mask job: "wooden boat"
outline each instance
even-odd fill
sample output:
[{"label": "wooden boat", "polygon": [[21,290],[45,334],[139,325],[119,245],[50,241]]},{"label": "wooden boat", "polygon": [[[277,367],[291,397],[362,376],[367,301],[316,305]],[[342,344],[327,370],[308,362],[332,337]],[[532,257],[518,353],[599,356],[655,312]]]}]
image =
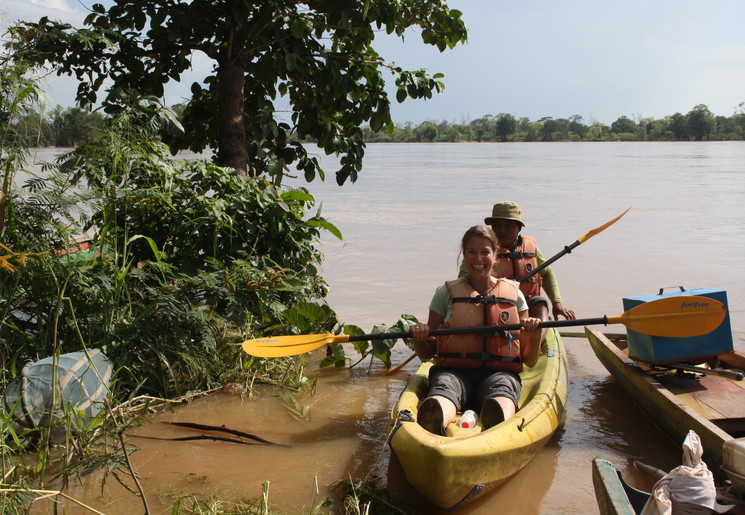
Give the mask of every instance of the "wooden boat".
[{"label": "wooden boat", "polygon": [[719,481],[729,479],[739,491],[745,493],[745,381],[737,380],[745,368],[745,356],[737,351],[719,355],[697,366],[677,365],[652,365],[631,360],[627,353],[627,341],[620,335],[612,340],[597,330],[587,327],[585,331],[596,356],[654,422],[677,443],[683,442],[689,430],[695,431],[700,437],[704,450],[703,459]]},{"label": "wooden boat", "polygon": [[[599,457],[595,457],[592,464],[592,480],[600,515],[634,515],[641,514],[653,493],[633,487],[626,482],[620,470],[609,461]],[[745,514],[745,501],[742,494],[738,492],[730,482],[716,486],[716,502],[723,508],[730,507],[725,513],[738,514]],[[645,473],[655,483],[665,476],[667,472],[634,459],[634,467]],[[673,513],[691,513],[688,509],[697,505],[684,502],[672,506]]]},{"label": "wooden boat", "polygon": [[400,462],[406,479],[433,505],[446,509],[456,509],[504,481],[526,466],[564,420],[568,386],[567,361],[564,345],[556,329],[549,329],[545,339],[542,354],[534,368],[525,368],[521,375],[523,387],[518,410],[515,416],[485,431],[478,421],[475,428],[460,428],[455,420],[447,428],[447,436],[437,436],[423,429],[416,421],[418,405],[428,391],[428,373],[433,362],[423,363],[411,378],[392,411],[388,432],[388,442],[393,452]]},{"label": "wooden boat", "polygon": [[592,462],[592,480],[600,515],[635,515],[641,513],[651,494],[635,488],[625,482],[621,472],[610,461],[597,457]]}]

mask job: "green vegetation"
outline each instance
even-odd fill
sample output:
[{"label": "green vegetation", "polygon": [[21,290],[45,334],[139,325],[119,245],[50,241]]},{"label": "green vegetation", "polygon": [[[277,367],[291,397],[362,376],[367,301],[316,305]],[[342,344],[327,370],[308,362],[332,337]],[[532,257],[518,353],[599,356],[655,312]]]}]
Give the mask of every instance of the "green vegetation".
[{"label": "green vegetation", "polygon": [[365,144],[360,127],[367,122],[376,130],[391,126],[390,103],[385,87],[384,72],[394,78],[398,103],[408,98],[429,98],[444,87],[437,74],[431,77],[425,70],[407,71],[385,61],[372,44],[381,31],[402,39],[407,32],[419,33],[422,41],[443,51],[465,40],[468,33],[458,11],[449,9],[443,0],[397,2],[374,0],[363,2],[336,2],[314,1],[300,3],[290,0],[256,3],[237,0],[180,2],[156,0],[118,0],[107,10],[99,4],[93,6],[82,30],[44,18],[35,23],[24,23],[10,29],[14,37],[10,50],[34,65],[49,65],[60,74],[74,75],[79,82],[77,100],[82,105],[96,104],[101,88],[110,86],[102,100],[110,114],[139,95],[162,97],[165,83],[180,79],[191,67],[192,55],[197,52],[214,62],[214,72],[201,83],[192,84],[192,95],[183,112],[184,133],[169,133],[166,142],[172,150],[217,148],[217,164],[234,169],[238,175],[269,175],[277,185],[290,165],[303,173],[308,181],[324,174],[318,163],[290,134],[295,133],[301,141],[311,137],[328,154],[342,155],[336,182],[354,181],[361,167]]},{"label": "green vegetation", "polygon": [[376,132],[366,126],[364,136],[367,142],[544,142],[571,141],[708,141],[745,140],[745,102],[742,102],[734,114],[728,117],[714,115],[705,104],[698,105],[686,114],[677,113],[660,119],[621,116],[609,126],[598,122],[586,125],[580,115],[558,119],[545,117],[535,121],[503,113],[496,116],[488,115],[472,121],[458,123],[426,121],[416,126],[408,122],[397,127],[390,133]]},{"label": "green vegetation", "polygon": [[103,129],[104,115],[97,111],[91,111],[77,107],[63,108],[57,105],[52,111],[44,115],[32,108],[14,122],[12,137],[20,144],[27,147],[73,147],[91,140]]},{"label": "green vegetation", "polygon": [[[47,252],[44,262],[3,271],[2,298],[4,302],[2,338],[15,352],[14,361],[78,349],[82,344],[99,346],[120,368],[119,381],[124,390],[171,396],[240,379],[241,367],[226,364],[246,362],[237,344],[249,335],[299,330],[285,321],[292,316],[320,329],[332,329],[336,321],[331,310],[312,323],[296,313],[298,304],[323,300],[327,289],[317,271],[323,257],[315,245],[322,229],[340,233],[318,213],[307,213],[315,199],[303,190],[280,191],[264,180],[243,180],[206,161],[173,162],[162,144],[153,141],[153,131],[162,112],[154,102],[142,101],[108,120],[99,136],[60,158],[58,165],[47,170],[48,178],[30,180],[26,185],[27,195],[11,196],[2,242],[14,252]],[[93,231],[90,253],[65,254],[82,235]]]},{"label": "green vegetation", "polygon": [[[107,118],[98,135],[64,156],[40,178],[28,181],[21,190],[14,187],[13,176],[22,169],[25,152],[9,137],[1,148],[4,192],[0,205],[3,215],[0,231],[0,389],[19,372],[25,361],[91,347],[101,348],[114,363],[117,371],[114,389],[101,416],[86,432],[66,433],[65,452],[55,451],[50,444],[50,425],[18,434],[6,417],[2,422],[3,507],[14,510],[40,495],[65,495],[45,487],[43,480],[51,469],[61,469],[64,478],[103,467],[137,491],[122,434],[148,412],[146,407],[121,415],[128,399],[144,395],[174,398],[193,390],[207,390],[232,381],[246,385],[264,381],[295,389],[303,386],[302,359],[255,360],[242,353],[239,344],[248,337],[277,332],[284,334],[311,328],[317,331],[340,330],[333,311],[323,301],[327,288],[317,272],[322,256],[316,246],[322,229],[341,236],[336,228],[312,209],[314,198],[303,190],[279,190],[266,181],[241,178],[206,161],[176,162],[169,158],[165,147],[154,137],[164,112],[153,100],[142,99],[115,116]],[[76,414],[60,405],[55,425],[64,427]],[[35,463],[22,467],[17,458],[30,447],[37,452]],[[4,102],[9,117],[23,116],[24,108]],[[90,235],[89,249],[77,245],[85,233]],[[13,82],[4,76],[3,86],[10,89]],[[31,87],[30,101],[39,92]]]},{"label": "green vegetation", "polygon": [[[82,349],[100,348],[115,365],[114,381],[99,413],[85,429],[72,430],[77,411],[51,393],[50,423],[24,430],[3,412],[0,427],[1,511],[22,511],[39,496],[62,498],[91,511],[63,491],[69,478],[103,468],[139,497],[146,514],[150,511],[123,435],[146,417],[155,403],[165,406],[188,396],[232,383],[242,392],[261,382],[279,385],[284,402],[300,419],[308,415],[294,394],[315,386],[303,376],[304,357],[265,360],[249,357],[239,348],[242,340],[263,335],[363,331],[355,326],[342,327],[326,300],[327,286],[318,272],[323,258],[318,245],[322,230],[342,238],[337,228],[324,217],[306,188],[282,188],[283,175],[293,166],[309,181],[326,175],[298,139],[314,138],[325,152],[341,156],[336,182],[355,181],[365,151],[360,124],[392,128],[382,72],[391,72],[398,89],[396,99],[429,97],[444,85],[421,70],[410,72],[386,63],[371,45],[379,29],[402,38],[408,28],[417,27],[424,42],[445,50],[466,39],[460,14],[440,1],[393,4],[383,0],[342,6],[321,2],[299,4],[285,0],[254,6],[240,0],[179,2],[119,0],[107,11],[97,4],[82,30],[46,19],[11,28],[0,63],[0,374],[0,391],[19,374],[25,362]],[[215,75],[191,89],[194,95],[187,105],[169,109],[159,103],[164,83],[187,71],[193,51],[201,51],[215,61]],[[78,107],[47,111],[42,93],[31,77],[44,65],[79,79]],[[60,145],[74,148],[21,185],[15,185],[31,146]],[[245,505],[181,498],[173,511],[270,513],[267,492],[259,501]],[[213,147],[217,161],[176,161],[171,156],[181,149],[200,150]],[[372,355],[390,364],[390,342],[356,345],[363,359]],[[323,364],[342,366],[350,360],[340,348],[332,349]],[[280,121],[274,101],[289,103],[291,122]],[[89,111],[105,84],[100,111]],[[61,446],[54,448],[51,435],[65,435]],[[314,513],[327,506],[326,500],[314,500]],[[49,475],[55,474],[59,488],[49,488]],[[370,509],[356,499],[356,513]]]},{"label": "green vegetation", "polygon": [[[85,431],[68,435],[61,453],[49,447],[49,425],[18,435],[6,418],[2,422],[3,507],[18,511],[36,496],[51,495],[67,498],[62,490],[49,489],[42,480],[50,468],[61,469],[63,478],[105,467],[134,492],[141,490],[127,461],[129,450],[121,435],[148,415],[150,404],[139,397],[178,398],[194,390],[208,390],[233,382],[248,386],[260,382],[278,384],[288,405],[295,392],[308,384],[303,375],[303,358],[265,360],[250,358],[239,349],[242,340],[259,335],[338,331],[361,332],[356,326],[341,327],[332,309],[324,301],[326,286],[318,271],[322,256],[317,247],[321,230],[342,237],[337,229],[315,210],[313,197],[303,189],[281,189],[264,180],[240,177],[208,161],[174,162],[154,133],[171,114],[152,99],[141,99],[116,115],[107,117],[96,136],[46,167],[44,177],[29,180],[21,190],[13,187],[13,175],[23,167],[24,149],[8,144],[0,147],[7,193],[1,200],[4,215],[0,239],[0,355],[3,387],[29,359],[93,347],[101,348],[117,366],[114,390],[99,418]],[[205,514],[216,508],[208,501],[179,499],[177,509]],[[390,362],[391,340],[388,347],[358,345],[360,352]],[[266,502],[232,506],[236,513],[269,513]],[[29,466],[19,466],[17,455],[32,443],[38,458]],[[349,360],[338,347],[324,362],[342,366]],[[61,419],[54,424],[64,426],[76,414],[61,406]],[[91,235],[87,248],[76,243],[86,234]]]},{"label": "green vegetation", "polygon": [[[715,115],[703,104],[696,106],[686,114],[676,113],[661,119],[647,118],[630,119],[626,116],[621,116],[609,126],[598,122],[586,126],[581,116],[574,116],[567,119],[554,119],[545,117],[533,122],[526,118],[517,118],[510,114],[488,115],[473,121],[459,123],[427,121],[417,125],[408,122],[398,125],[392,125],[392,130],[373,131],[369,124],[361,129],[364,142],[526,142],[569,141],[728,141],[745,139],[745,102],[729,117]],[[33,110],[14,127],[15,132],[36,146],[51,146],[68,147],[91,139],[102,126],[104,118],[101,114],[76,107],[63,109],[58,105],[46,118]],[[183,122],[184,105],[177,105],[171,107],[179,121]],[[161,135],[165,141],[175,130],[165,126]],[[292,132],[288,135],[295,143],[299,142],[298,134]],[[302,142],[315,142],[311,136]]]}]

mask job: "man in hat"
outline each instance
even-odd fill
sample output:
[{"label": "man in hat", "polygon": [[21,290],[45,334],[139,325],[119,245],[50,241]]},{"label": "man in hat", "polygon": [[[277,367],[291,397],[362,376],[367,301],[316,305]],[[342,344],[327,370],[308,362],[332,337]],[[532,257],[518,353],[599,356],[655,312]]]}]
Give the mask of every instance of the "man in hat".
[{"label": "man in hat", "polygon": [[575,313],[563,305],[557,279],[549,266],[521,282],[520,279],[526,276],[545,261],[534,239],[520,234],[521,229],[525,226],[521,219],[521,208],[516,202],[504,201],[493,205],[492,216],[484,219],[485,224],[491,226],[502,248],[499,252],[498,259],[493,268],[493,275],[520,281],[520,288],[528,302],[530,316],[544,320],[549,318],[548,300],[540,294],[543,287],[552,305],[552,312],[555,319],[561,316],[567,319],[576,319]]}]

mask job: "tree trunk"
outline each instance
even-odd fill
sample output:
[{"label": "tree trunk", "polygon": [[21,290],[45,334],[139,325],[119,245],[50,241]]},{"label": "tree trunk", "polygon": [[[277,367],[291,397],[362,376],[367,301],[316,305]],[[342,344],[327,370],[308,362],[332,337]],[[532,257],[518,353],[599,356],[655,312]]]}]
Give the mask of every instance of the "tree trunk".
[{"label": "tree trunk", "polygon": [[242,62],[245,43],[245,28],[241,25],[236,24],[232,28],[228,42],[218,62],[217,78],[218,82],[218,163],[221,166],[234,168],[237,175],[244,176],[248,175],[248,169],[246,145],[246,133],[244,121],[244,69]]}]

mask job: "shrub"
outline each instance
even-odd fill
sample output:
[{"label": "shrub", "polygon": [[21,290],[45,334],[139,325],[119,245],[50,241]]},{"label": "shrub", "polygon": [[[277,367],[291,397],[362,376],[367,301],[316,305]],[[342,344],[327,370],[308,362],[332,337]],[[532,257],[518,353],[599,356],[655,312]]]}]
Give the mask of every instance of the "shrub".
[{"label": "shrub", "polygon": [[[109,120],[99,138],[61,157],[58,170],[48,169],[48,179],[30,185],[33,195],[15,194],[12,229],[4,236],[14,252],[48,251],[52,259],[12,271],[3,269],[0,291],[3,313],[0,335],[17,353],[2,364],[5,368],[20,360],[77,350],[84,344],[102,349],[116,364],[127,393],[138,388],[161,395],[176,395],[191,389],[211,387],[232,374],[253,373],[237,344],[246,337],[273,331],[291,333],[299,330],[282,315],[303,301],[323,304],[327,286],[317,271],[323,257],[316,245],[322,229],[340,236],[338,230],[318,213],[309,214],[315,199],[305,190],[280,190],[264,180],[240,177],[207,161],[177,162],[167,156],[167,148],[153,138],[163,111],[152,101],[143,101]],[[89,248],[70,254],[74,239],[85,231],[93,234]],[[326,317],[305,323],[327,331],[338,325],[332,310]],[[82,213],[79,226],[74,222],[75,211]]]}]

